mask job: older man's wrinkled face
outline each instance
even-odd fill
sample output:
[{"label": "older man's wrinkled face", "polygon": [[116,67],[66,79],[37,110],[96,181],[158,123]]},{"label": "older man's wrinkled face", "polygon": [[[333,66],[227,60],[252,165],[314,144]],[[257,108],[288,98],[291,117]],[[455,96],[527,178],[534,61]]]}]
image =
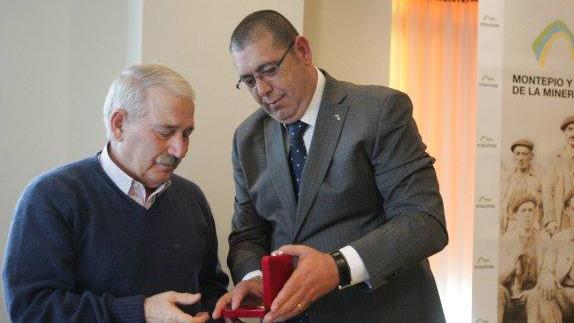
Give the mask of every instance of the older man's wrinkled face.
[{"label": "older man's wrinkled face", "polygon": [[519,226],[525,229],[529,229],[533,227],[534,220],[536,213],[536,205],[533,201],[528,201],[521,204],[518,208],[515,214],[515,218],[518,222]]},{"label": "older man's wrinkled face", "polygon": [[123,135],[118,157],[122,160],[122,165],[128,174],[143,184],[147,188],[155,188],[169,180],[179,163],[186,155],[189,143],[189,137],[194,127],[194,103],[173,95],[168,91],[158,86],[147,90],[147,109],[145,115],[125,124],[123,131]]},{"label": "older man's wrinkled face", "polygon": [[568,124],[564,130],[564,134],[567,142],[569,146],[574,148],[574,123],[570,123],[569,126]]},{"label": "older man's wrinkled face", "polygon": [[516,146],[514,149],[513,153],[516,163],[517,166],[520,170],[525,171],[530,168],[530,164],[532,157],[532,152],[528,147],[522,146]]}]

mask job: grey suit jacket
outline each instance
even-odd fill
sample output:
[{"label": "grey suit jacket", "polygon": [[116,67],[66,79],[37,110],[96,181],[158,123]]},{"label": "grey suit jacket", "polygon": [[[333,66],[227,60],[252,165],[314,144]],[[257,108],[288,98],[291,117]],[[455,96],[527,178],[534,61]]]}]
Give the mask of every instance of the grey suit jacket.
[{"label": "grey suit jacket", "polygon": [[326,83],[307,160],[302,176],[300,200],[297,204],[292,185],[281,125],[259,109],[240,125],[235,134],[232,155],[236,194],[228,263],[236,283],[246,274],[260,268],[261,257],[285,244],[304,244],[327,253],[350,244],[358,252],[368,271],[372,288],[360,284],[341,290],[335,290],[314,303],[308,309],[312,322],[444,322],[444,317],[436,286],[427,258],[445,247],[448,241],[442,202],[433,165],[434,159],[427,154],[412,116],[412,105],[407,95],[389,88],[378,86],[360,86],[336,80],[326,74]]}]

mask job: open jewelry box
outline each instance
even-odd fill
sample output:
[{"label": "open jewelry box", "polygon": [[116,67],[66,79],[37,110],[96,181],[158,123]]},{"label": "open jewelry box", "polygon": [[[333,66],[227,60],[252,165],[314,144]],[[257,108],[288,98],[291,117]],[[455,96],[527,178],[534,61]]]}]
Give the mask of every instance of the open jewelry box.
[{"label": "open jewelry box", "polygon": [[277,295],[291,275],[294,269],[293,257],[285,254],[277,255],[264,256],[261,261],[263,288],[263,304],[259,306],[242,306],[235,310],[233,310],[229,307],[222,311],[222,316],[229,318],[263,318],[270,308]]}]

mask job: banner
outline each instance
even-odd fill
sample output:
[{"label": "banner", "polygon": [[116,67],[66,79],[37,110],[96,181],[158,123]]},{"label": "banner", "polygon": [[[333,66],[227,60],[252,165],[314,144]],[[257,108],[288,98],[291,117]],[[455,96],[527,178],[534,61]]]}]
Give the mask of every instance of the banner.
[{"label": "banner", "polygon": [[500,322],[562,322],[574,319],[574,97],[574,2],[570,0],[551,1],[519,0],[495,1],[480,1],[479,15],[477,136],[473,290],[473,323]]}]

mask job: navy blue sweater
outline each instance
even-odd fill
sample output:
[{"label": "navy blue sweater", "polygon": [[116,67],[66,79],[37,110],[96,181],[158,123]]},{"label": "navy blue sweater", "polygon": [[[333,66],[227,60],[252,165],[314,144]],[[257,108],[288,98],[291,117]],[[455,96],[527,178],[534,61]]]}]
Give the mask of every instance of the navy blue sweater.
[{"label": "navy blue sweater", "polygon": [[174,175],[171,186],[159,196],[148,211],[121,192],[103,170],[96,156],[61,167],[40,176],[31,182],[23,193],[16,207],[5,256],[3,275],[6,300],[11,320],[15,322],[144,322],[143,302],[145,297],[170,290],[202,294],[202,303],[184,308],[186,312],[193,314],[201,310],[211,311],[218,297],[226,291],[228,277],[220,270],[217,254],[217,239],[213,217],[203,193],[195,184]]}]

